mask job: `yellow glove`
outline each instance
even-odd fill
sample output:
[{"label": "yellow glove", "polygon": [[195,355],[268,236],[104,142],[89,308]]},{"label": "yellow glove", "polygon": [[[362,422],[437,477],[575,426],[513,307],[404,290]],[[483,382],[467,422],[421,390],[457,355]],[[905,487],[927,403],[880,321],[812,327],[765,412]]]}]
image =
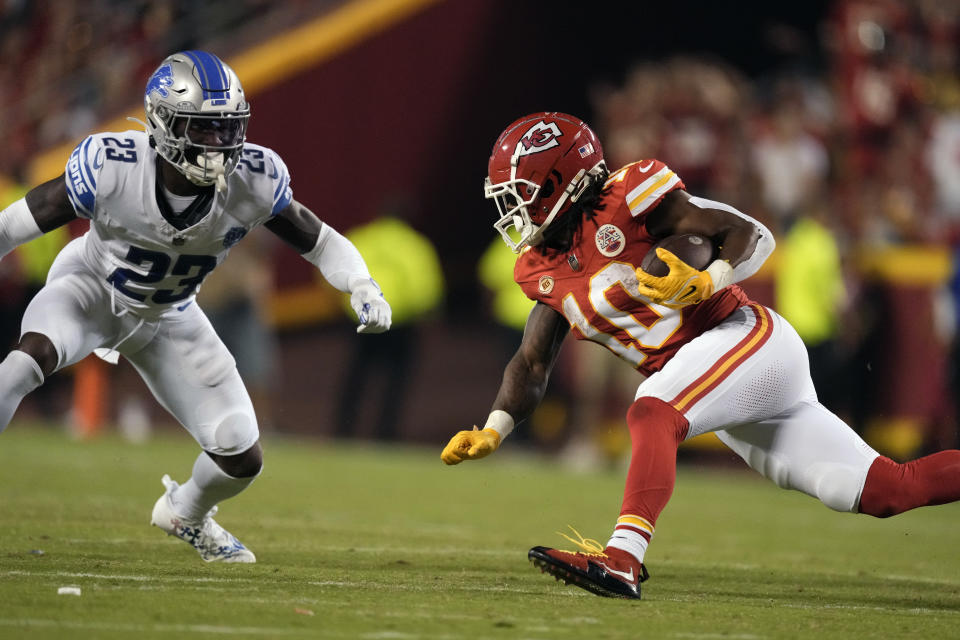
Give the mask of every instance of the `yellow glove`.
[{"label": "yellow glove", "polygon": [[675,309],[700,302],[708,298],[717,290],[732,283],[732,268],[726,260],[715,260],[707,269],[700,271],[690,266],[666,249],[656,248],[656,254],[669,268],[668,274],[661,277],[653,276],[641,269],[636,270],[639,292],[654,302]]},{"label": "yellow glove", "polygon": [[487,428],[480,430],[475,425],[473,430],[461,431],[454,435],[441,453],[441,458],[443,462],[449,465],[457,464],[464,460],[469,460],[483,458],[497,449],[501,440],[499,433],[493,429]]}]

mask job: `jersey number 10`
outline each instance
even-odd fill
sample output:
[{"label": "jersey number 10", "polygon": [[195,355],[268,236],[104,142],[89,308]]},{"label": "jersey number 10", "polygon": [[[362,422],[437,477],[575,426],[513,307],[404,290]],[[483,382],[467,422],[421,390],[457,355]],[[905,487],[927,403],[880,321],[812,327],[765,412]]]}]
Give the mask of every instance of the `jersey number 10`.
[{"label": "jersey number 10", "polygon": [[[665,306],[654,304],[639,293],[634,266],[623,262],[610,262],[591,278],[588,299],[594,318],[600,317],[617,330],[610,332],[605,332],[591,324],[573,293],[566,295],[562,303],[563,315],[585,338],[602,344],[635,367],[640,366],[648,357],[644,350],[660,348],[682,325],[682,314]],[[657,316],[646,325],[630,310],[617,308],[607,296],[607,291],[618,285],[637,303],[650,309]]]}]

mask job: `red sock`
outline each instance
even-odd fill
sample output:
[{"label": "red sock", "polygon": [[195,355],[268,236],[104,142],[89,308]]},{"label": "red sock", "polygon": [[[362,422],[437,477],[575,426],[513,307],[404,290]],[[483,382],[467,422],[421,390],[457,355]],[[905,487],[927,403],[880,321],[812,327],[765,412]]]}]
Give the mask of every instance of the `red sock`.
[{"label": "red sock", "polygon": [[665,402],[651,397],[642,397],[633,403],[627,413],[627,420],[632,442],[632,452],[621,511],[621,516],[618,520],[617,529],[625,528],[639,534],[648,541],[652,538],[654,524],[670,498],[675,484],[677,448],[686,436],[689,424],[684,416]]},{"label": "red sock", "polygon": [[884,456],[877,457],[869,469],[860,501],[860,513],[884,518],[892,516],[917,507],[949,503],[960,499],[960,450],[945,450],[907,463],[899,464]]}]

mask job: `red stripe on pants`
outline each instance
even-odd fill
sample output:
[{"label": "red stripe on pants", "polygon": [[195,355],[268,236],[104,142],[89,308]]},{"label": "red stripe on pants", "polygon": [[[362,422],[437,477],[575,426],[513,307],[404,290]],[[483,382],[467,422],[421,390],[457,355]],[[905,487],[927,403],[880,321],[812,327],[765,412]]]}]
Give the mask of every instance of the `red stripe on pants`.
[{"label": "red stripe on pants", "polygon": [[773,321],[768,311],[760,305],[751,305],[750,309],[754,312],[756,319],[755,325],[741,341],[721,357],[704,373],[679,393],[669,404],[679,411],[686,411],[727,379],[736,368],[756,353],[769,339],[773,331]]}]

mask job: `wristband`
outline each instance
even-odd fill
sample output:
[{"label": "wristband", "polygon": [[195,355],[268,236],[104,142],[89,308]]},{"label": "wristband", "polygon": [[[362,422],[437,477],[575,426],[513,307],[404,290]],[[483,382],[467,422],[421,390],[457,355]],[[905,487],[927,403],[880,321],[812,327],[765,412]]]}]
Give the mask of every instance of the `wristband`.
[{"label": "wristband", "polygon": [[710,275],[713,285],[713,291],[715,292],[733,283],[733,269],[727,260],[713,260],[713,262],[707,267],[706,272]]},{"label": "wristband", "polygon": [[352,293],[364,287],[371,287],[376,290],[378,295],[382,296],[382,290],[377,282],[373,278],[368,275],[355,275],[349,277],[347,281],[348,291]]},{"label": "wristband", "polygon": [[508,413],[502,410],[493,410],[489,415],[485,425],[483,429],[489,428],[497,432],[502,440],[512,431],[515,425],[514,420]]},{"label": "wristband", "polygon": [[20,198],[0,212],[0,259],[17,247],[27,242],[43,235],[24,198]]}]

